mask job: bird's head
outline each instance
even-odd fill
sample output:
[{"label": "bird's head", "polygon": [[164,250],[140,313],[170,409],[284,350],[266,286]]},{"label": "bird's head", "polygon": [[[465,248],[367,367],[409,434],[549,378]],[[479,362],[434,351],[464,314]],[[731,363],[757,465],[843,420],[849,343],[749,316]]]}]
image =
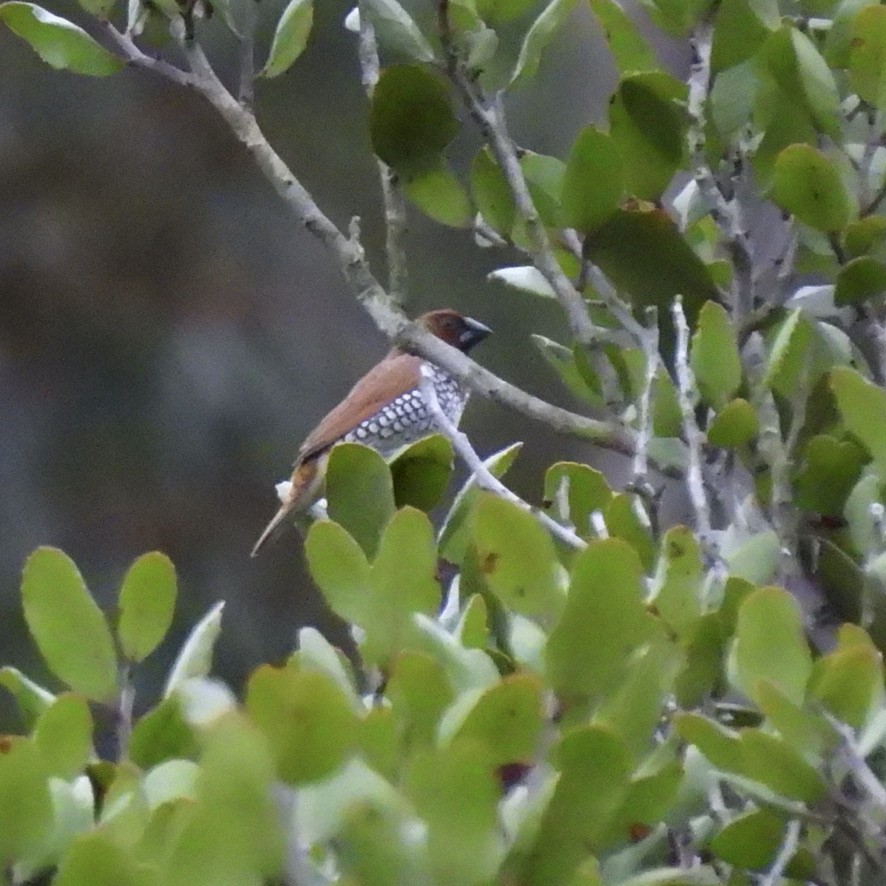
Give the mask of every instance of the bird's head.
[{"label": "bird's head", "polygon": [[468,352],[473,346],[481,342],[491,334],[492,330],[483,324],[473,319],[462,315],[456,311],[449,309],[441,309],[424,314],[418,321],[425,329],[452,346],[464,352]]}]

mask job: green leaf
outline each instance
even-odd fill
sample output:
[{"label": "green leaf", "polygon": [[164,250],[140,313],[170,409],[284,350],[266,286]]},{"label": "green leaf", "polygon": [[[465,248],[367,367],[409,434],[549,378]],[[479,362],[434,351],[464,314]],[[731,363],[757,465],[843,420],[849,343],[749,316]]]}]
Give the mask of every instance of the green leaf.
[{"label": "green leaf", "polygon": [[405,178],[403,185],[404,194],[429,217],[442,224],[452,227],[467,227],[471,221],[473,213],[469,199],[461,183],[451,170],[442,164]]},{"label": "green leaf", "polygon": [[679,705],[685,708],[697,707],[715,689],[721,678],[725,638],[719,613],[713,612],[706,614],[687,626],[679,640],[683,659],[682,665],[675,679],[674,691]]},{"label": "green leaf", "polygon": [[593,406],[602,406],[602,399],[599,391],[590,386],[587,379],[578,364],[574,351],[557,342],[538,334],[531,334],[530,338],[533,344],[537,348],[548,364],[552,367],[566,387],[578,398],[587,402]]},{"label": "green leaf", "polygon": [[434,52],[414,20],[396,0],[365,0],[360,5],[361,12],[367,15],[373,26],[380,47],[404,56],[412,61],[434,62]]},{"label": "green leaf", "polygon": [[[767,680],[760,680],[757,684],[758,704],[768,720],[788,743],[806,756],[821,759],[826,751],[831,750],[840,740],[839,734],[818,712],[810,713],[790,700],[783,692]],[[814,684],[815,665],[810,683],[810,689]]]},{"label": "green leaf", "polygon": [[495,230],[504,237],[510,237],[516,217],[516,209],[514,199],[506,178],[491,154],[489,148],[485,147],[476,154],[472,163],[470,175],[471,192],[477,208],[485,221]]},{"label": "green leaf", "polygon": [[850,218],[850,203],[838,171],[825,154],[807,144],[795,144],[787,147],[778,155],[775,165],[772,196],[775,202],[802,222],[817,230],[824,232],[839,230],[846,226]]},{"label": "green leaf", "polygon": [[702,396],[708,404],[719,409],[737,392],[742,380],[742,366],[735,332],[728,313],[721,305],[713,301],[707,301],[699,313],[697,328],[692,338],[691,363]]},{"label": "green leaf", "polygon": [[544,50],[569,14],[574,4],[574,0],[551,0],[527,31],[510,81],[509,86],[513,86],[518,83],[524,83],[535,76]]},{"label": "green leaf", "polygon": [[558,611],[562,604],[561,569],[551,537],[541,526],[536,517],[514,504],[490,494],[479,497],[474,514],[474,537],[481,569],[490,589],[507,607],[520,614],[529,615],[542,615]]},{"label": "green leaf", "polygon": [[[634,650],[654,634],[654,622],[646,613],[642,600],[642,569],[636,552],[624,541],[617,539],[593,541],[578,557],[573,568],[568,598],[561,618],[550,634],[545,653],[548,678],[555,691],[570,695],[602,695],[626,672],[628,658]],[[594,637],[594,643],[588,643],[588,637]]]},{"label": "green leaf", "polygon": [[326,676],[315,672],[298,671],[291,667],[276,668],[264,664],[253,673],[247,685],[245,705],[250,717],[266,736],[276,763],[279,777],[288,784],[297,785],[327,777],[347,758],[354,746],[357,722],[350,704],[336,684]]},{"label": "green leaf", "polygon": [[660,209],[625,209],[617,211],[589,240],[587,246],[589,259],[599,265],[619,290],[628,293],[636,307],[656,306],[665,326],[675,296],[681,293],[689,322],[693,323],[704,303],[709,300],[717,300],[719,296],[708,269],[677,229],[668,215]]},{"label": "green leaf", "polygon": [[511,21],[522,16],[532,8],[533,4],[532,0],[476,0],[476,9],[477,13],[483,21],[499,24]]},{"label": "green leaf", "polygon": [[722,141],[731,141],[747,123],[751,116],[757,94],[760,87],[760,76],[757,65],[752,59],[719,72],[711,89],[708,102],[711,120]]},{"label": "green leaf", "polygon": [[828,435],[818,435],[809,440],[803,452],[803,460],[794,481],[795,504],[805,510],[827,515],[841,514],[848,495],[861,476],[866,457],[860,446],[851,440],[841,442]]},{"label": "green leaf", "polygon": [[765,867],[773,861],[782,842],[785,825],[782,817],[769,810],[759,809],[736,817],[718,832],[708,843],[708,849],[726,863],[753,870]]},{"label": "green leaf", "polygon": [[123,60],[108,52],[80,27],[34,4],[14,1],[0,4],[0,21],[5,22],[12,32],[29,43],[42,60],[54,68],[67,70],[80,74],[95,76],[109,76],[124,66]]},{"label": "green leaf", "polygon": [[655,559],[655,547],[647,517],[642,509],[642,504],[636,496],[628,493],[619,493],[612,498],[604,511],[604,521],[609,534],[630,544],[638,554],[645,572],[651,570]]},{"label": "green leaf", "polygon": [[664,367],[660,366],[656,374],[652,389],[653,409],[653,431],[657,437],[678,437],[682,432],[682,415],[675,387],[668,372]]},{"label": "green leaf", "polygon": [[687,119],[684,105],[687,95],[685,84],[660,71],[626,74],[621,81],[609,107],[611,139],[622,158],[626,191],[636,197],[646,200],[656,200],[667,187],[676,172],[685,164]]},{"label": "green leaf", "polygon": [[806,685],[812,670],[812,660],[796,604],[787,592],[777,587],[760,588],[746,597],[739,608],[735,650],[735,667],[738,686],[745,695],[754,700],[758,697],[758,681],[767,680],[782,691],[789,700],[801,705],[804,698]]},{"label": "green leaf", "polygon": [[393,65],[383,70],[373,93],[369,120],[371,143],[376,155],[408,180],[417,175],[440,167],[442,152],[458,132],[458,123],[453,113],[448,86],[441,76],[417,65]]},{"label": "green leaf", "polygon": [[742,751],[738,736],[731,730],[699,714],[679,712],[674,716],[674,725],[677,732],[683,740],[696,746],[715,768],[729,772],[741,772],[743,765]]},{"label": "green leaf", "polygon": [[741,748],[745,772],[749,777],[762,783],[784,796],[811,804],[818,802],[827,793],[827,787],[821,775],[792,747],[779,737],[754,729],[748,728],[741,731]]},{"label": "green leaf", "polygon": [[809,686],[809,696],[837,718],[855,729],[860,729],[865,725],[875,705],[883,697],[881,655],[871,643],[838,648],[816,662]]},{"label": "green leaf", "polygon": [[[612,499],[613,493],[604,475],[600,472],[586,465],[572,462],[557,462],[546,471],[544,485],[544,506],[559,519],[568,519],[581,536],[591,535],[591,515],[597,511],[603,511]],[[567,513],[563,514],[561,509],[562,504],[566,505]]]},{"label": "green leaf", "polygon": [[329,518],[344,527],[370,558],[376,552],[383,529],[396,510],[391,472],[381,455],[371,448],[355,443],[341,443],[334,447],[329,457],[326,474],[326,485]]},{"label": "green leaf", "polygon": [[846,229],[844,240],[846,249],[851,257],[856,257],[866,254],[883,242],[886,237],[886,217],[875,215],[871,215],[851,222]]},{"label": "green leaf", "polygon": [[156,882],[156,873],[148,866],[140,863],[133,854],[115,843],[108,833],[96,832],[77,836],[63,857],[53,883],[59,886],[148,886]]},{"label": "green leaf", "polygon": [[751,442],[759,432],[759,422],[756,412],[751,404],[747,401],[739,398],[728,403],[719,411],[711,422],[707,430],[707,439],[711,445],[726,448],[737,448]]},{"label": "green leaf", "polygon": [[590,0],[590,6],[604,33],[616,67],[620,73],[631,71],[653,70],[659,67],[654,52],[649,44],[640,34],[631,20],[615,0]]},{"label": "green leaf", "polygon": [[41,714],[35,726],[33,738],[43,758],[48,773],[66,780],[73,778],[81,773],[93,751],[92,735],[93,727],[92,717],[85,699],[75,694],[63,694],[56,699],[54,703]]},{"label": "green leaf", "polygon": [[290,0],[279,19],[268,58],[259,76],[272,78],[284,73],[298,58],[306,47],[313,23],[313,0]]},{"label": "green leaf", "polygon": [[140,557],[133,563],[123,580],[119,596],[119,616],[117,632],[122,654],[131,661],[139,662],[149,655],[163,639],[172,623],[177,593],[177,584],[174,566],[167,556],[159,552],[151,552]]},{"label": "green leaf", "polygon": [[809,349],[811,337],[811,327],[801,308],[795,308],[778,327],[770,347],[769,357],[763,378],[763,384],[772,388],[784,396],[789,398],[795,390],[807,363],[807,353]]},{"label": "green leaf", "polygon": [[[439,537],[439,551],[441,557],[451,562],[460,564],[463,560],[471,539],[471,531],[470,521],[476,500],[481,491],[476,484],[476,478],[472,475],[456,496],[443,524]],[[484,467],[497,478],[501,478],[513,463],[522,448],[522,443],[514,443],[484,459]]]},{"label": "green leaf", "polygon": [[555,227],[562,226],[562,213],[561,202],[566,165],[558,158],[526,150],[520,158],[520,164],[533,202],[542,220],[546,225]]},{"label": "green leaf", "polygon": [[624,175],[619,148],[610,136],[591,126],[583,129],[573,144],[563,177],[561,202],[565,224],[585,234],[594,231],[613,214],[621,201],[624,193]]},{"label": "green leaf", "polygon": [[855,371],[847,367],[839,367],[832,370],[830,378],[832,388],[842,420],[847,430],[855,436],[870,453],[882,477],[886,477],[886,393],[879,387],[867,381]]},{"label": "green leaf", "polygon": [[224,601],[220,601],[213,605],[204,617],[195,625],[182,647],[172,667],[164,689],[164,697],[168,697],[189,679],[207,676],[211,668],[215,644],[221,631],[221,624]]},{"label": "green leaf", "polygon": [[26,739],[15,737],[5,738],[0,753],[0,856],[7,865],[35,850],[47,834],[52,822],[52,806],[47,780],[46,766],[35,744]]},{"label": "green leaf", "polygon": [[673,526],[666,532],[661,545],[661,552],[657,569],[651,585],[649,600],[657,612],[671,627],[680,632],[701,614],[704,577],[700,549],[692,531],[684,526]]},{"label": "green leaf", "polygon": [[880,297],[886,292],[886,264],[868,256],[861,256],[850,261],[841,267],[837,277],[834,300],[837,307],[862,304],[867,300]]},{"label": "green leaf", "polygon": [[748,535],[737,533],[723,544],[721,551],[731,576],[743,579],[755,585],[771,580],[777,565],[781,547],[777,534],[772,529]]},{"label": "green leaf", "polygon": [[414,749],[432,745],[436,742],[437,727],[443,712],[453,700],[453,692],[442,665],[428,653],[406,650],[395,659],[390,678],[385,688],[385,697],[389,700],[401,739],[404,758],[412,755]]},{"label": "green leaf", "polygon": [[342,651],[331,644],[315,627],[304,627],[299,630],[298,635],[297,651],[290,660],[293,665],[302,670],[323,673],[335,682],[342,691],[347,696],[356,704],[357,694],[352,666]]},{"label": "green leaf", "polygon": [[778,27],[779,20],[776,3],[774,20],[767,14],[761,17],[754,7],[760,5],[751,3],[746,0],[724,0],[717,9],[714,21],[714,33],[711,52],[711,68],[716,73],[724,72],[753,57],[763,45],[771,32]]},{"label": "green leaf", "polygon": [[428,827],[427,846],[435,882],[459,886],[492,881],[504,855],[503,837],[498,832],[497,806],[500,790],[491,770],[471,742],[457,742],[444,749],[427,750],[418,754],[410,763],[405,780],[405,792]]},{"label": "green leaf", "polygon": [[364,618],[367,608],[366,595],[369,587],[371,570],[369,563],[362,549],[343,527],[330,521],[317,521],[311,527],[305,542],[305,552],[311,575],[323,594],[330,608],[338,615],[347,621],[360,623]]},{"label": "green leaf", "polygon": [[597,725],[577,728],[565,733],[556,750],[555,765],[562,770],[551,799],[543,813],[538,833],[518,881],[533,886],[566,882],[577,866],[591,853],[598,853],[612,843],[625,837],[613,827],[620,805],[627,796],[632,765],[631,755],[618,736],[607,727]]},{"label": "green leaf", "polygon": [[117,695],[117,666],[111,634],[103,615],[90,595],[76,565],[60,550],[43,546],[32,553],[25,563],[21,589],[24,614],[29,631],[47,664],[56,676],[73,689],[96,701],[109,702]]},{"label": "green leaf", "polygon": [[860,98],[882,111],[886,109],[886,8],[873,5],[861,9],[852,21],[849,57],[849,72],[851,85]]},{"label": "green leaf", "polygon": [[366,630],[366,639],[361,645],[361,654],[367,663],[382,664],[403,647],[412,631],[412,618],[415,613],[434,614],[439,607],[441,594],[436,577],[437,554],[432,525],[425,514],[412,508],[404,508],[397,512],[386,528],[371,570],[366,614],[358,623]]},{"label": "green leaf", "polygon": [[594,722],[607,724],[620,736],[637,759],[642,759],[652,747],[655,731],[660,722],[666,698],[670,694],[678,663],[676,647],[669,641],[662,639],[650,644],[630,661],[626,678],[604,701],[595,713]]},{"label": "green leaf", "polygon": [[442,737],[453,742],[465,740],[483,748],[486,762],[494,766],[530,760],[536,750],[542,727],[542,686],[538,678],[525,674],[513,674],[486,690],[476,698],[470,693],[459,699],[453,711],[447,713],[441,726]]},{"label": "green leaf", "polygon": [[392,477],[396,508],[410,506],[428,512],[438,504],[446,490],[451,476],[454,456],[451,444],[443,435],[435,434],[406,447],[389,465]]},{"label": "green leaf", "polygon": [[56,696],[48,690],[31,680],[14,667],[6,666],[0,668],[0,685],[7,689],[14,697],[25,729],[30,733],[39,716],[54,702]]},{"label": "green leaf", "polygon": [[196,757],[198,749],[196,735],[183,717],[181,701],[176,695],[162,700],[153,708],[140,717],[133,728],[127,751],[129,759],[143,769],[148,769],[171,759]]},{"label": "green leaf", "polygon": [[205,750],[201,757],[195,800],[186,804],[158,859],[159,866],[154,882],[170,886],[192,886],[211,883],[258,884],[279,879],[283,871],[283,838],[279,820],[279,810],[273,799],[274,763],[266,738],[244,717],[233,714],[220,719],[204,737]]}]

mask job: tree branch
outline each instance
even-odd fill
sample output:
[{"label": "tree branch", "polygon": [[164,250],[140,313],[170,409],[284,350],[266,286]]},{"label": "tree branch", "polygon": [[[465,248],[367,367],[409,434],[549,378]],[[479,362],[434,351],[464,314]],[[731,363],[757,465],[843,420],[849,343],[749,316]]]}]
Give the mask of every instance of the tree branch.
[{"label": "tree branch", "polygon": [[[407,226],[406,203],[397,173],[381,160],[377,158],[384,208],[386,231],[386,253],[388,272],[388,293],[395,302],[402,305],[408,299],[408,270],[405,240]],[[363,86],[370,100],[379,78],[379,58],[374,28],[365,12],[363,3],[358,3],[360,24],[359,39],[359,56]]]},{"label": "tree branch", "polygon": [[372,274],[361,245],[353,231],[348,237],[323,213],[309,193],[267,141],[250,110],[239,103],[220,81],[197,43],[182,46],[191,69],[190,74],[146,56],[125,36],[116,32],[132,63],[152,70],[178,83],[194,88],[215,108],[250,154],[260,170],[296,218],[329,249],[334,256],[348,284],[379,330],[391,340],[448,370],[458,381],[477,393],[543,423],[556,432],[578,437],[629,456],[635,453],[636,435],[631,429],[614,422],[601,421],[571,412],[533,396],[502,379],[426,331],[409,322],[390,295]]},{"label": "tree branch", "polygon": [[696,421],[695,410],[698,396],[693,372],[689,363],[689,328],[682,305],[682,298],[677,296],[672,309],[677,338],[675,358],[679,400],[688,453],[688,464],[686,478],[687,489],[696,519],[698,533],[702,544],[709,554],[713,552],[712,528],[709,505],[705,489],[702,466],[702,455],[705,439]]},{"label": "tree branch", "polygon": [[558,539],[572,548],[581,550],[587,547],[587,543],[572,531],[551,518],[547,513],[530,505],[514,493],[490,472],[472,446],[466,435],[458,430],[454,424],[446,415],[440,405],[433,382],[433,372],[426,366],[422,366],[420,388],[423,399],[427,403],[438,429],[449,439],[455,450],[473,474],[479,487],[504,499],[531,513]]},{"label": "tree branch", "polygon": [[551,286],[567,318],[573,337],[582,344],[589,345],[595,342],[595,330],[583,299],[561,268],[555,256],[544,225],[535,206],[519,161],[515,146],[508,133],[500,93],[490,101],[486,100],[475,81],[468,76],[463,67],[453,40],[449,18],[449,0],[438,0],[438,27],[441,43],[446,54],[448,74],[459,91],[466,106],[477,124],[510,188],[518,215],[524,224],[528,241],[528,252],[533,262]]}]

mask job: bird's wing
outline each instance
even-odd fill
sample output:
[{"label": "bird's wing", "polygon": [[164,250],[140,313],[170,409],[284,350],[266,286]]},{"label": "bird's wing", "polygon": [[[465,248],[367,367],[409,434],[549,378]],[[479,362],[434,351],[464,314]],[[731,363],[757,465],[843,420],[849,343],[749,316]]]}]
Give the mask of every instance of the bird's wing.
[{"label": "bird's wing", "polygon": [[394,350],[361,378],[342,401],[322,419],[300,447],[295,464],[300,464],[326,450],[347,433],[399,396],[417,387],[420,382],[421,358]]}]

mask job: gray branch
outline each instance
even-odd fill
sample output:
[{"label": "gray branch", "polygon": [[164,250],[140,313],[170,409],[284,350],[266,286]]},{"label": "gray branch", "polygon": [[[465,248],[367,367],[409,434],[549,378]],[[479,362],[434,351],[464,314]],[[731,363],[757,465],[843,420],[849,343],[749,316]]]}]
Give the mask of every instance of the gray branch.
[{"label": "gray branch", "polygon": [[556,432],[578,437],[630,456],[635,454],[636,435],[632,430],[617,423],[597,420],[574,413],[533,396],[502,379],[426,331],[409,322],[389,294],[373,275],[358,239],[344,234],[317,205],[310,194],[270,145],[259,127],[251,110],[241,105],[219,80],[198,44],[182,47],[191,68],[191,74],[147,56],[127,37],[108,25],[118,45],[133,64],[159,73],[175,82],[195,89],[215,108],[250,154],[260,170],[293,214],[334,256],[349,286],[381,332],[389,338],[450,371],[454,377],[477,393],[543,423]]},{"label": "gray branch", "polygon": [[[408,270],[405,240],[407,226],[406,203],[397,173],[381,160],[377,158],[383,200],[386,229],[386,254],[388,270],[388,293],[397,304],[404,304],[408,297]],[[380,65],[374,28],[362,3],[358,3],[360,24],[359,41],[359,56],[363,86],[370,100],[378,80]]]},{"label": "gray branch", "polygon": [[479,487],[496,495],[531,513],[559,540],[571,547],[580,550],[587,547],[587,543],[572,531],[551,518],[548,514],[524,501],[507,487],[490,472],[472,446],[466,435],[458,430],[454,423],[448,418],[440,405],[433,382],[433,372],[424,365],[421,373],[420,388],[422,396],[431,411],[437,427],[452,444],[455,451],[473,474]]}]

